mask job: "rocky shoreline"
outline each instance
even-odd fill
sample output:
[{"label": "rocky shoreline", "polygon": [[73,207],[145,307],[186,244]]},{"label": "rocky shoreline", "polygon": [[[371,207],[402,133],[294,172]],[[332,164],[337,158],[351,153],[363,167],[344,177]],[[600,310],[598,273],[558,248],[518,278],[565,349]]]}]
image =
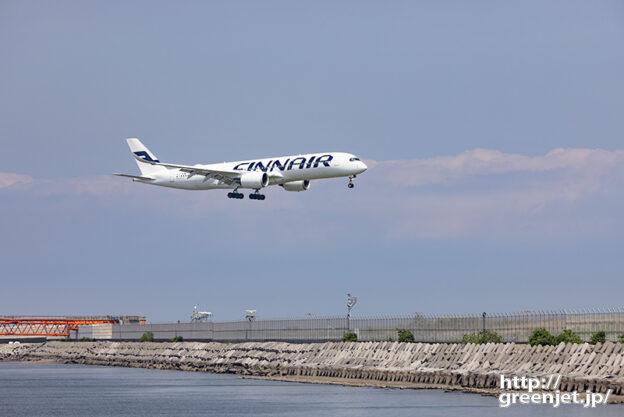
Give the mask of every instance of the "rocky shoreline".
[{"label": "rocky shoreline", "polygon": [[547,377],[553,374],[561,375],[559,390],[564,391],[589,391],[604,393],[611,389],[610,402],[624,402],[624,345],[615,343],[547,346],[532,346],[516,344],[435,344],[386,342],[293,344],[280,342],[255,342],[231,344],[186,342],[173,343],[99,342],[48,342],[33,344],[0,344],[0,360],[37,361],[148,368],[235,374],[283,381],[400,388],[457,390],[491,394],[500,392],[500,375],[510,376]]}]

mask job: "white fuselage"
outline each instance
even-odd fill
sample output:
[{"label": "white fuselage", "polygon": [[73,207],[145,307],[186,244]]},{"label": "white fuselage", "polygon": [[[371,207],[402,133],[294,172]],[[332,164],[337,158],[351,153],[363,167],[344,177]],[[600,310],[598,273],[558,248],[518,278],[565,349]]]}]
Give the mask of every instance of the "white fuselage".
[{"label": "white fuselage", "polygon": [[[270,181],[268,185],[278,185],[294,181],[311,180],[352,176],[363,173],[368,167],[352,154],[337,152],[331,152],[250,160],[204,165],[199,164],[193,166],[199,169],[208,169],[226,171],[234,170],[242,173],[249,172],[265,172],[270,175]],[[161,186],[191,190],[250,188],[239,185],[229,185],[217,179],[182,171],[178,169],[168,169],[151,175],[155,179],[148,181],[135,178],[135,181]]]}]

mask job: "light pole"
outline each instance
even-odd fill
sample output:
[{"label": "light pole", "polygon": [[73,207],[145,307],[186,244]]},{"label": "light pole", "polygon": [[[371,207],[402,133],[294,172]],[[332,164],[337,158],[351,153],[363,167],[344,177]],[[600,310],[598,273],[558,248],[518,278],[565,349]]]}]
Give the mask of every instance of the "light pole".
[{"label": "light pole", "polygon": [[347,295],[347,306],[348,310],[347,317],[347,330],[349,333],[350,329],[350,325],[351,309],[356,305],[357,301],[357,297],[353,296],[349,293]]},{"label": "light pole", "polygon": [[212,312],[205,312],[199,311],[198,307],[200,306],[196,305],[195,304],[191,318],[191,322],[204,322],[209,320],[212,316]]},{"label": "light pole", "polygon": [[485,335],[486,325],[486,318],[487,314],[488,313],[484,312],[482,314],[482,331]]},{"label": "light pole", "polygon": [[249,322],[249,326],[247,330],[246,331],[246,335],[245,339],[248,340],[249,338],[249,333],[252,329],[252,322],[255,321],[256,317],[256,310],[250,309],[246,310],[246,314],[245,317]]}]

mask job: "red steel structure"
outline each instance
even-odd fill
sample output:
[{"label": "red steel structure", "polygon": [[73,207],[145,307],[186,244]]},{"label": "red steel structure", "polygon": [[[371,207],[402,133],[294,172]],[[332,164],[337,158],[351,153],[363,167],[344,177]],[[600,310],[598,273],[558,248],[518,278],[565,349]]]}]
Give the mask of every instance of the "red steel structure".
[{"label": "red steel structure", "polygon": [[[69,337],[71,331],[78,331],[79,326],[99,324],[119,324],[123,319],[111,316],[79,317],[36,317],[14,316],[2,316],[0,319],[0,336],[64,336]],[[143,317],[137,319],[140,324],[145,324],[145,318]]]}]

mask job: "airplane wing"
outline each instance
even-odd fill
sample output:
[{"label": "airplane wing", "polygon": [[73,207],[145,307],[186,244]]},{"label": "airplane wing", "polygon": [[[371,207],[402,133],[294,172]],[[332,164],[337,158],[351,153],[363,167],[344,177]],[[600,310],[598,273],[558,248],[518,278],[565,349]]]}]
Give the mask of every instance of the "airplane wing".
[{"label": "airplane wing", "polygon": [[118,173],[114,173],[113,175],[131,178],[134,179],[144,180],[148,181],[152,181],[155,179],[150,177],[138,176],[133,175]]},{"label": "airplane wing", "polygon": [[231,186],[240,177],[241,173],[240,171],[230,170],[222,170],[208,169],[191,166],[165,163],[147,160],[133,153],[133,156],[140,162],[154,165],[158,165],[166,167],[179,169],[180,171],[189,173],[190,176],[197,175],[205,176],[205,180],[210,178],[214,178]]},{"label": "airplane wing", "polygon": [[[223,170],[203,168],[199,167],[159,162],[147,160],[133,154],[134,157],[140,162],[155,165],[178,169],[183,172],[188,172],[190,176],[197,175],[201,175],[205,177],[205,180],[212,178],[216,179],[230,185],[236,184],[245,171],[233,170]],[[269,173],[269,179],[277,180],[283,177],[280,173]]]}]

